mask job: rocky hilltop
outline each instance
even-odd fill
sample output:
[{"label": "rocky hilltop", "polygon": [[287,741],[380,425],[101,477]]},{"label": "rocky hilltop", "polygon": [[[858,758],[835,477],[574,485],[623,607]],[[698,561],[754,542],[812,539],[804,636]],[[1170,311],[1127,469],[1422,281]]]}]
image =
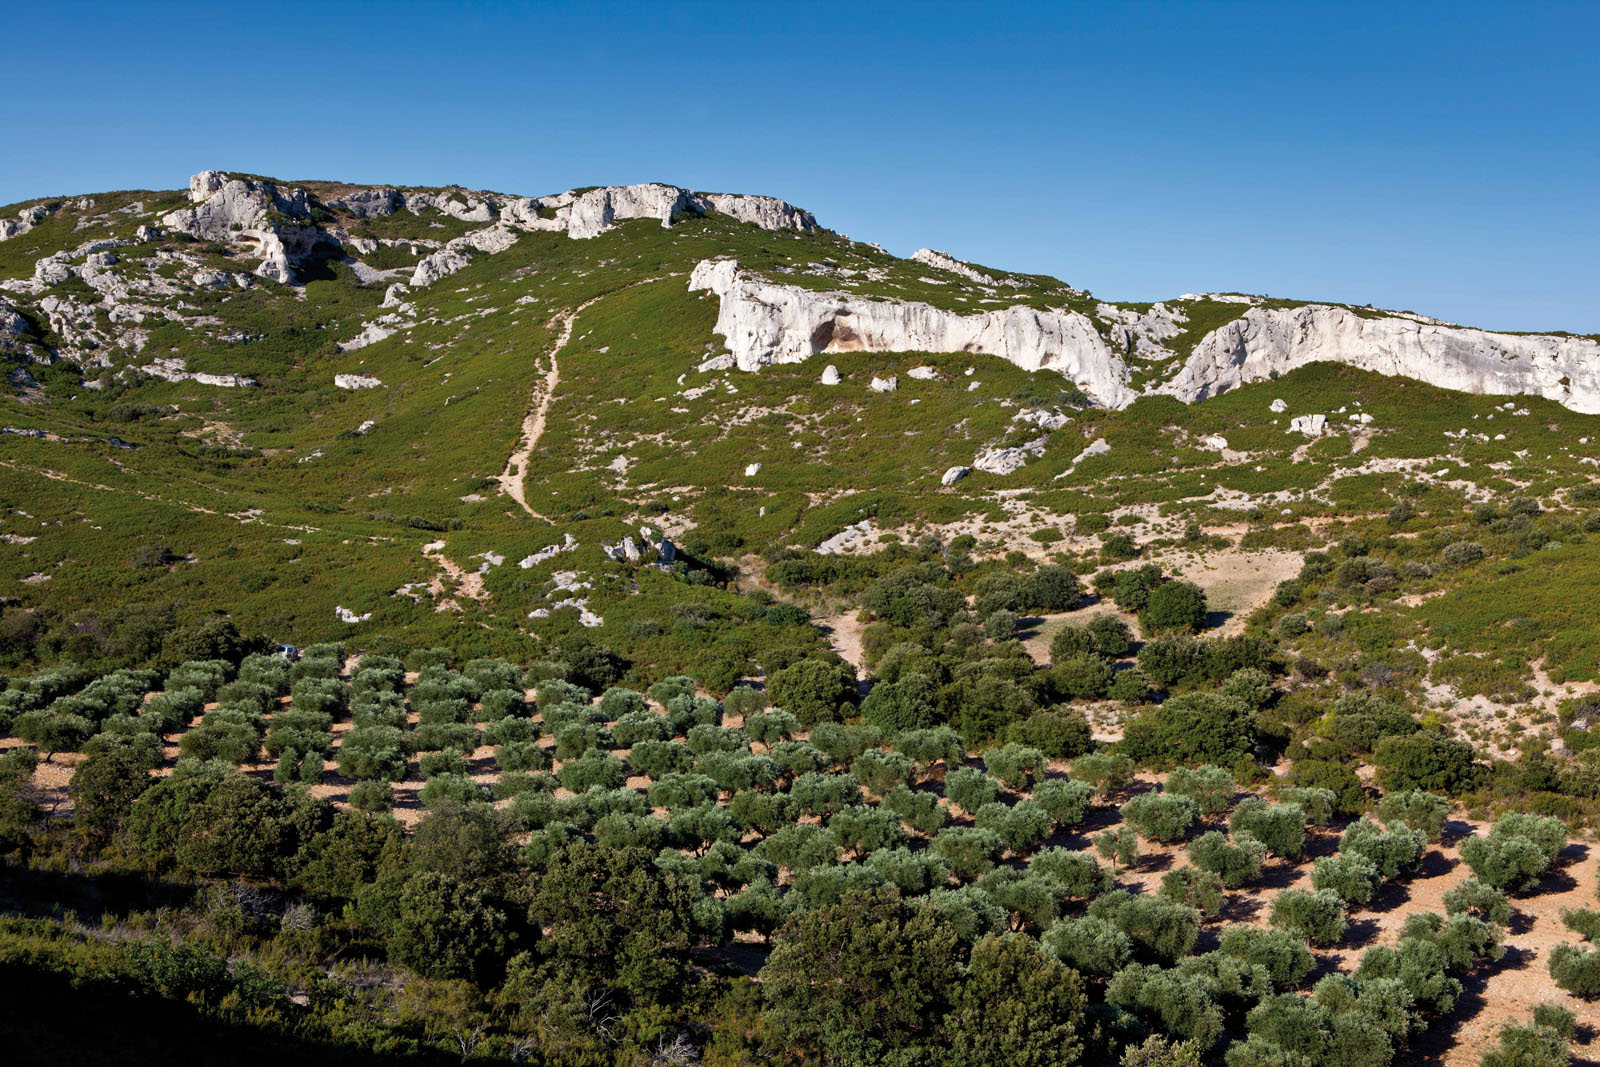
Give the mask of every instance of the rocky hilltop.
[{"label": "rocky hilltop", "polygon": [[[174,326],[218,344],[247,337],[215,313],[200,313],[192,297],[266,284],[298,290],[312,272],[340,263],[363,285],[384,287],[382,306],[338,342],[340,352],[364,348],[417,325],[413,295],[484,257],[504,253],[528,233],[557,233],[586,242],[639,219],[670,228],[686,219],[715,217],[816,241],[821,262],[759,271],[725,256],[699,260],[687,287],[719,301],[714,330],[733,365],[746,372],[840,352],[982,353],[1066,378],[1096,404],[1121,409],[1143,395],[1169,395],[1190,403],[1315,362],[1333,362],[1473,393],[1542,396],[1581,412],[1600,412],[1600,341],[1564,335],[1513,335],[1466,328],[1416,315],[1331,304],[1294,304],[1234,294],[1191,294],[1151,305],[1114,305],[1057,282],[982,268],[927,248],[904,261],[822,230],[811,214],[777,198],[700,192],[656,183],[583,189],[532,198],[461,189],[431,190],[300,183],[206,171],[194,175],[180,201],[136,200],[102,211],[93,197],[25,204],[0,222],[0,242],[24,242],[72,215],[74,231],[98,236],[40,253],[28,273],[0,278],[0,350],[38,360],[65,359],[86,368],[119,368],[133,361],[150,376],[228,386],[251,385],[250,374],[188,372],[178,352],[147,352],[152,332]],[[865,270],[840,268],[826,252],[831,246],[870,250],[878,258]]]}]

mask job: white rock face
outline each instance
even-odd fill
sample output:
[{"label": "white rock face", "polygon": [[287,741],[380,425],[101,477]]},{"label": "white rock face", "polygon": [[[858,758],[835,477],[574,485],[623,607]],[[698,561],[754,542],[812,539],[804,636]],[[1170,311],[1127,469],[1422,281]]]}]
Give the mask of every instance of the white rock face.
[{"label": "white rock face", "polygon": [[941,484],[945,486],[952,485],[972,472],[972,467],[958,465],[948,468],[941,477]]},{"label": "white rock face", "polygon": [[1071,465],[1075,467],[1079,463],[1088,458],[1109,453],[1112,449],[1104,438],[1097,438],[1074,458]]},{"label": "white rock face", "polygon": [[334,240],[311,222],[309,193],[302,189],[285,189],[271,182],[237,180],[217,171],[203,171],[191,177],[189,194],[193,207],[173,211],[160,219],[164,228],[220,243],[253,245],[263,261],[255,273],[259,276],[286,283],[293,282],[293,266],[319,244]]},{"label": "white rock face", "polygon": [[891,376],[885,379],[874,377],[871,380],[869,387],[873,392],[886,393],[897,391],[898,386],[897,376]]},{"label": "white rock face", "polygon": [[405,198],[399,191],[391,188],[384,187],[361,190],[348,194],[339,200],[330,202],[330,206],[343,208],[359,218],[365,219],[392,215],[404,205]]},{"label": "white rock face", "polygon": [[1000,448],[983,451],[975,458],[972,467],[977,470],[1000,475],[1009,475],[1024,466],[1031,458],[1035,458],[1043,454],[1048,437],[1041,437],[1016,447]]},{"label": "white rock face", "polygon": [[56,204],[40,204],[21,209],[14,218],[0,220],[0,242],[27,233],[60,207]]},{"label": "white rock face", "polygon": [[0,335],[21,336],[28,334],[30,330],[27,320],[10,304],[0,299]]},{"label": "white rock face", "polygon": [[870,520],[861,520],[820,543],[815,549],[816,553],[824,555],[841,554],[864,550],[871,546],[873,538],[873,528]]},{"label": "white rock face", "polygon": [[220,375],[201,372],[188,372],[183,359],[170,357],[157,360],[140,368],[143,373],[172,382],[191,381],[204,385],[227,388],[251,387],[257,385],[256,379],[248,376],[229,374]]},{"label": "white rock face", "polygon": [[765,230],[792,230],[810,232],[819,228],[812,214],[795,207],[782,200],[773,197],[727,194],[690,194],[696,207],[728,215],[742,222],[753,224]]},{"label": "white rock face", "polygon": [[848,351],[980,352],[998,356],[1029,370],[1055,370],[1102,404],[1122,407],[1134,399],[1126,363],[1106,346],[1092,321],[1074,311],[1044,311],[1020,306],[968,316],[921,303],[870,300],[841,292],[823,292],[774,283],[740,272],[733,260],[703,261],[691,275],[690,289],[711,291],[722,298],[715,331],[724,337],[740,368],[749,371],[769,364],[799,362],[821,353]]},{"label": "white rock face", "polygon": [[357,390],[381,387],[383,383],[378,378],[364,375],[350,374],[335,374],[334,383],[338,388],[349,390]]},{"label": "white rock face", "polygon": [[370,323],[355,337],[339,343],[337,347],[340,352],[347,352],[361,349],[386,339],[393,334],[400,324],[399,315],[389,315]]},{"label": "white rock face", "polygon": [[946,252],[924,248],[913,253],[911,259],[937,269],[953,273],[979,284],[992,287],[1003,284],[1019,289],[1023,284],[1014,278],[997,279],[965,262],[958,260]]},{"label": "white rock face", "polygon": [[1251,308],[1239,319],[1203,337],[1179,374],[1157,390],[1191,403],[1247,382],[1262,380],[1314,362],[1337,362],[1388,375],[1408,377],[1444,388],[1489,395],[1531,394],[1545,397],[1582,413],[1600,413],[1600,343],[1588,339],[1550,335],[1512,335],[1427,323],[1404,317],[1366,318],[1344,308],[1314,305],[1288,309]]},{"label": "white rock face", "polygon": [[1146,359],[1166,359],[1175,354],[1164,344],[1181,333],[1188,319],[1183,309],[1158,302],[1144,313],[1103,303],[1097,305],[1097,316],[1107,324],[1115,345],[1122,353],[1130,357]]},{"label": "white rock face", "polygon": [[1018,421],[1037,426],[1041,429],[1048,431],[1053,431],[1073,422],[1072,418],[1057,411],[1049,411],[1038,409],[1030,409],[1018,412],[1012,416],[1012,421]]},{"label": "white rock face", "polygon": [[1319,413],[1295,417],[1291,421],[1288,433],[1300,433],[1309,437],[1318,437],[1323,434],[1327,417]]},{"label": "white rock face", "polygon": [[569,238],[588,239],[603,233],[618,221],[640,218],[658,219],[664,227],[670,227],[673,214],[688,207],[685,191],[675,187],[653,183],[640,185],[599,188],[580,194],[568,210],[567,231]]},{"label": "white rock face", "polygon": [[820,380],[821,384],[828,386],[834,386],[840,384],[841,380],[840,373],[835,365],[829,364],[824,370]]},{"label": "white rock face", "polygon": [[410,286],[414,288],[424,287],[439,279],[460,271],[470,264],[470,255],[456,249],[447,247],[431,254],[419,261],[409,282]]}]

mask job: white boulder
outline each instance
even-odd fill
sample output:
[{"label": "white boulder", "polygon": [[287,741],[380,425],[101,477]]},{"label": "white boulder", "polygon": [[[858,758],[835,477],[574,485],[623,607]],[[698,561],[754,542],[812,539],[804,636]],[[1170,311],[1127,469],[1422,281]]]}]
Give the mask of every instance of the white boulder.
[{"label": "white boulder", "polygon": [[758,474],[762,468],[762,464],[758,462],[754,462],[747,465],[744,470],[744,477],[753,477]]},{"label": "white boulder", "polygon": [[1035,458],[1043,454],[1048,438],[1040,437],[1019,446],[985,450],[976,456],[972,465],[976,470],[999,475],[1009,475],[1024,466],[1031,458]]},{"label": "white boulder", "polygon": [[1309,437],[1318,437],[1323,434],[1327,417],[1322,414],[1313,414],[1294,417],[1291,421],[1288,432],[1293,433],[1299,433]]},{"label": "white boulder", "polygon": [[897,376],[891,376],[885,379],[881,379],[875,376],[871,380],[869,387],[874,392],[886,393],[896,391],[898,387],[898,381]]},{"label": "white boulder", "polygon": [[1111,451],[1111,447],[1104,438],[1097,438],[1074,458],[1071,465],[1075,467],[1084,460],[1094,456],[1106,454]]},{"label": "white boulder", "polygon": [[339,389],[357,390],[381,387],[383,383],[378,378],[364,375],[352,374],[335,374],[334,383]]},{"label": "white boulder", "polygon": [[948,486],[953,484],[970,474],[973,468],[966,466],[959,465],[948,468],[941,477],[941,485]]},{"label": "white boulder", "polygon": [[1283,399],[1279,398],[1273,400],[1268,409],[1274,413],[1281,413],[1287,410],[1287,404]]},{"label": "white boulder", "polygon": [[831,386],[840,384],[841,378],[840,373],[835,365],[830,364],[824,368],[820,381],[822,385]]}]

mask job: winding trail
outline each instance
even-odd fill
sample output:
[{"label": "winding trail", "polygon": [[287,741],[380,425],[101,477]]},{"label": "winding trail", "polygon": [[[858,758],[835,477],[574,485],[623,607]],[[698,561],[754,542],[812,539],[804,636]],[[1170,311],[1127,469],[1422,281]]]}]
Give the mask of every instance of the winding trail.
[{"label": "winding trail", "polygon": [[548,324],[553,327],[559,325],[559,334],[550,350],[550,368],[539,388],[539,397],[523,421],[521,444],[509,457],[504,471],[496,479],[502,491],[508,495],[532,517],[549,522],[548,518],[531,508],[525,497],[525,478],[532,453],[544,431],[548,411],[560,380],[557,355],[570,341],[576,318],[599,301],[638,286],[683,276],[682,272],[673,272],[639,280],[596,296],[569,310],[556,313]]},{"label": "winding trail", "polygon": [[551,320],[552,325],[559,323],[560,331],[550,351],[550,367],[539,389],[539,397],[524,419],[519,447],[512,453],[503,472],[497,479],[501,490],[512,498],[531,517],[548,520],[529,506],[525,496],[525,476],[532,453],[545,428],[547,413],[560,380],[557,354],[569,342],[577,315],[594,303],[598,296],[574,309],[557,313]]}]

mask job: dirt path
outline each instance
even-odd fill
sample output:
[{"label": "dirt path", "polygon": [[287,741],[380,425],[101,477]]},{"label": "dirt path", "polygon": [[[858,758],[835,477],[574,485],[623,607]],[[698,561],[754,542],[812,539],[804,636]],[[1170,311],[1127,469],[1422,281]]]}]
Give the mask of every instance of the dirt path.
[{"label": "dirt path", "polygon": [[569,343],[577,315],[595,302],[596,298],[571,310],[560,312],[550,321],[552,325],[559,324],[559,333],[550,350],[550,367],[538,390],[538,398],[524,419],[519,447],[511,455],[503,472],[497,479],[502,491],[514,499],[520,507],[532,517],[545,519],[527,504],[525,493],[525,476],[531,456],[545,428],[547,414],[560,379],[557,353]]},{"label": "dirt path", "polygon": [[841,657],[859,670],[864,662],[862,641],[864,626],[855,612],[816,619],[816,625],[823,631],[831,646]]},{"label": "dirt path", "polygon": [[445,543],[443,539],[423,545],[422,554],[441,571],[430,580],[428,589],[437,602],[435,611],[462,611],[461,605],[454,597],[445,595],[449,592],[446,579],[454,583],[455,590],[458,594],[481,602],[487,598],[481,571],[469,572],[444,555]]},{"label": "dirt path", "polygon": [[520,444],[508,459],[505,469],[496,479],[502,491],[511,497],[530,516],[547,521],[551,520],[532,509],[527,502],[525,492],[525,479],[531,456],[545,428],[547,414],[560,380],[557,354],[569,344],[577,316],[601,300],[631,288],[681,275],[668,274],[641,280],[592,298],[572,309],[559,312],[550,320],[550,326],[559,328],[559,334],[550,349],[550,368],[538,390],[538,398],[524,419]]}]

